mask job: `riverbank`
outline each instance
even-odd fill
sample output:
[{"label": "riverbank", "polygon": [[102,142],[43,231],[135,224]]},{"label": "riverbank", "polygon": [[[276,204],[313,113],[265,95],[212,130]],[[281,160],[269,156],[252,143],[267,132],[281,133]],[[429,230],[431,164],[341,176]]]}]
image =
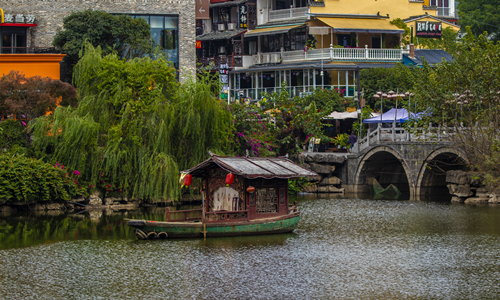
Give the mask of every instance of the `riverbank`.
[{"label": "riverbank", "polygon": [[19,201],[13,202],[0,202],[0,215],[3,216],[18,212],[27,211],[35,212],[39,215],[47,214],[48,215],[56,215],[68,213],[75,213],[87,210],[88,211],[99,210],[103,211],[108,210],[114,211],[129,210],[136,210],[141,208],[154,207],[161,207],[185,205],[192,205],[201,203],[201,195],[183,195],[180,201],[173,202],[169,200],[153,203],[144,202],[139,199],[109,198],[104,198],[104,202],[96,193],[88,198],[81,197],[75,198],[70,201],[46,202],[29,201],[23,202]]}]

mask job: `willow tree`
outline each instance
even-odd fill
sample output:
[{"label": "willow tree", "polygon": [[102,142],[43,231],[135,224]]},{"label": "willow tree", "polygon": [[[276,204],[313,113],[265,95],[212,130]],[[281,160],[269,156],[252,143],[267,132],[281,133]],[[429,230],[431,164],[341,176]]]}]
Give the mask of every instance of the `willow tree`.
[{"label": "willow tree", "polygon": [[178,182],[179,171],[200,162],[207,157],[208,150],[221,150],[226,143],[231,123],[231,116],[216,99],[210,81],[204,76],[197,81],[188,80],[179,85],[175,77],[175,71],[163,57],[123,60],[114,54],[103,57],[100,48],[86,44],[83,56],[74,69],[74,82],[77,87],[80,100],[78,108],[58,107],[54,114],[35,121],[35,145],[44,151],[52,152],[49,160],[62,163],[80,171],[90,186],[109,193],[119,191],[131,196],[151,201],[162,199],[177,199],[180,195]]}]

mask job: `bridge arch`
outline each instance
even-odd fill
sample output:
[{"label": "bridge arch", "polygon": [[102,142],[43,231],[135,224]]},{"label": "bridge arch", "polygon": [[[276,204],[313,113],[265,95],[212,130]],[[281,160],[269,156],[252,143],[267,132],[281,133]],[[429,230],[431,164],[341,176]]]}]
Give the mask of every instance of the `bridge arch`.
[{"label": "bridge arch", "polygon": [[377,146],[368,151],[361,159],[356,169],[355,182],[357,192],[363,193],[372,192],[373,190],[368,178],[373,177],[384,187],[393,184],[404,194],[413,194],[413,189],[414,185],[411,179],[410,170],[407,164],[398,151],[388,146]]},{"label": "bridge arch", "polygon": [[447,201],[451,200],[451,196],[446,185],[446,171],[453,170],[465,170],[469,162],[464,153],[458,149],[445,146],[435,150],[429,154],[422,164],[417,177],[415,191],[417,197],[421,200],[430,199],[431,195],[433,200],[438,200]]}]

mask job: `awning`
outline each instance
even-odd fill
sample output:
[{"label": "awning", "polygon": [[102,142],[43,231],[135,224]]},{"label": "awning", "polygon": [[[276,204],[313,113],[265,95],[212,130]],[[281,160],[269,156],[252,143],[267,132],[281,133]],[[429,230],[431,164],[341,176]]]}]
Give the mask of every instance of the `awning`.
[{"label": "awning", "polygon": [[327,116],[323,117],[326,119],[334,119],[338,120],[349,119],[356,119],[358,118],[358,114],[357,111],[351,112],[337,112],[335,111],[333,112]]},{"label": "awning", "polygon": [[374,123],[392,123],[396,120],[396,123],[403,123],[408,120],[408,112],[406,109],[402,108],[397,109],[393,108],[391,109],[380,116],[367,119],[363,120],[363,123],[369,124]]},{"label": "awning", "polygon": [[390,24],[389,20],[385,19],[365,19],[343,18],[321,18],[320,16],[319,20],[333,28],[334,32],[348,32],[371,33],[379,33],[400,34],[404,33],[404,30],[398,28],[397,26]]},{"label": "awning", "polygon": [[244,37],[251,37],[263,35],[273,34],[277,34],[286,33],[292,29],[304,26],[304,24],[297,24],[295,25],[281,26],[262,28],[258,28],[254,30],[246,32]]}]

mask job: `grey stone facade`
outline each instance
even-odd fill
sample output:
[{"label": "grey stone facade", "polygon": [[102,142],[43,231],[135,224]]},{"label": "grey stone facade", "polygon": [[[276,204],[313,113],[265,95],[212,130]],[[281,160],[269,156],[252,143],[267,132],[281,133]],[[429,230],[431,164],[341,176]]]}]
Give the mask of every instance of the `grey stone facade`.
[{"label": "grey stone facade", "polygon": [[63,29],[63,19],[73,11],[79,11],[89,9],[100,10],[112,13],[135,14],[145,14],[178,15],[179,19],[179,65],[181,74],[181,78],[190,73],[194,74],[196,66],[196,53],[195,49],[196,35],[195,8],[195,0],[2,0],[0,6],[6,14],[31,14],[35,16],[35,22],[38,27],[31,27],[28,31],[28,47],[50,47],[55,34],[59,31]]}]

